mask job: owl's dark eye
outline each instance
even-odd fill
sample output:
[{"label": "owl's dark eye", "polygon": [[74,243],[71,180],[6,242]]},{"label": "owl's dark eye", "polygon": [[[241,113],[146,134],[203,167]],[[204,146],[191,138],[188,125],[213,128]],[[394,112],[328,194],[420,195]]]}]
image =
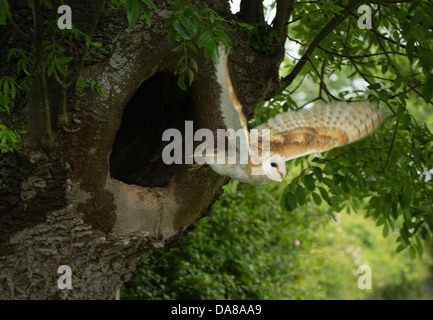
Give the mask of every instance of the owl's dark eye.
[{"label": "owl's dark eye", "polygon": [[276,167],[278,165],[274,162],[272,162],[271,165],[272,167]]}]

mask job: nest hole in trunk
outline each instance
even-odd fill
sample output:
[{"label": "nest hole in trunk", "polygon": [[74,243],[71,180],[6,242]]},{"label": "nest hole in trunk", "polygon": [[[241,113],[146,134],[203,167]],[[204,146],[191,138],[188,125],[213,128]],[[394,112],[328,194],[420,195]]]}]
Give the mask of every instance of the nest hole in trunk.
[{"label": "nest hole in trunk", "polygon": [[163,132],[167,129],[172,128],[178,129],[184,135],[185,120],[192,120],[192,110],[189,93],[180,89],[177,84],[177,77],[172,74],[160,72],[156,74],[141,84],[124,109],[121,125],[116,135],[110,157],[110,171],[111,177],[129,184],[133,184],[145,187],[167,187],[169,183],[179,166],[175,164],[166,165],[162,158],[162,152],[164,148],[171,141],[162,141]]}]

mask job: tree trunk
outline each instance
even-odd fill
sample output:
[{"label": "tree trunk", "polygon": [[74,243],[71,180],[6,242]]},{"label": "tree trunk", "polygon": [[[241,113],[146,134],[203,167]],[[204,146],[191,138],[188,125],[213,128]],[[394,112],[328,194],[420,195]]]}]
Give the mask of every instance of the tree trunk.
[{"label": "tree trunk", "polygon": [[[69,91],[67,101],[69,123],[56,125],[56,113],[59,102],[58,85],[52,81],[48,83],[55,143],[53,148],[43,148],[40,142],[43,132],[43,109],[36,82],[17,99],[10,118],[2,120],[14,128],[28,131],[23,137],[22,151],[0,155],[0,299],[113,299],[116,291],[129,277],[138,263],[154,251],[187,234],[198,220],[209,213],[211,206],[220,194],[227,178],[217,175],[208,166],[164,165],[161,154],[166,143],[161,140],[163,130],[176,127],[183,132],[185,120],[193,120],[194,130],[201,128],[224,128],[217,106],[219,88],[213,78],[214,66],[200,51],[196,58],[199,70],[191,87],[185,92],[177,87],[177,77],[173,75],[180,54],[170,51],[173,47],[167,40],[168,29],[164,24],[171,13],[165,10],[169,1],[154,1],[160,9],[159,14],[153,13],[151,27],[142,16],[135,25],[129,28],[124,11],[108,10],[101,16],[94,38],[103,44],[103,49],[89,54],[81,74],[85,79],[101,81],[108,94],[102,97],[88,88],[80,92]],[[244,105],[246,116],[250,117],[256,104],[266,97],[275,75],[277,59],[253,51],[249,46],[247,33],[239,28],[227,30],[232,42],[233,53],[230,57],[230,68],[236,92]],[[73,24],[87,32],[99,1],[71,1]],[[1,61],[7,61],[8,49],[23,46],[14,30],[8,26],[0,28]],[[30,30],[32,23],[27,1],[18,1],[13,7],[25,17],[19,22],[23,30]],[[226,19],[237,19],[230,13],[228,0],[210,0],[206,3]],[[57,271],[63,264],[70,267],[72,289],[61,289],[65,274]],[[0,76],[13,74],[16,61],[1,64]],[[74,43],[69,50],[79,55],[83,48]],[[200,7],[202,2],[190,1]]]}]

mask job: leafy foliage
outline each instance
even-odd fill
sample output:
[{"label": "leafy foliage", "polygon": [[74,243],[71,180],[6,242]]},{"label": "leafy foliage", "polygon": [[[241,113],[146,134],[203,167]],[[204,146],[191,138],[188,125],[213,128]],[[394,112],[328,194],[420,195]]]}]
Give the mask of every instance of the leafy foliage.
[{"label": "leafy foliage", "polygon": [[[56,20],[39,21],[43,18],[36,16],[35,24],[41,29],[42,24],[49,27],[40,31],[43,35],[27,34],[18,28],[13,19],[7,0],[0,0],[0,25],[6,25],[9,21],[26,40],[38,36],[43,40],[32,42],[31,49],[12,48],[9,53],[8,60],[16,59],[17,71],[24,79],[20,85],[11,77],[1,77],[0,87],[4,90],[0,92],[0,112],[5,112],[10,115],[10,101],[15,98],[18,89],[28,90],[33,77],[42,77],[40,83],[46,83],[46,78],[53,78],[61,88],[63,99],[58,117],[58,123],[61,127],[69,122],[66,107],[66,92],[71,86],[75,86],[80,90],[89,88],[101,95],[106,94],[100,82],[84,79],[79,76],[88,52],[92,49],[100,49],[103,45],[91,39],[100,14],[105,10],[106,3],[112,9],[124,8],[130,26],[135,24],[139,16],[143,13],[149,28],[152,22],[151,17],[151,10],[159,14],[159,9],[152,0],[104,0],[100,2],[99,8],[96,13],[90,33],[86,34],[72,24],[72,29],[58,29]],[[225,31],[224,20],[214,11],[206,6],[202,9],[189,5],[185,0],[176,0],[168,10],[174,13],[167,22],[170,30],[167,36],[170,43],[181,42],[173,51],[182,51],[183,54],[179,60],[176,73],[179,74],[179,86],[186,91],[185,77],[189,78],[189,86],[193,82],[195,74],[198,70],[197,62],[188,51],[198,54],[198,48],[204,48],[204,55],[215,62],[218,55],[218,43],[223,43],[228,49],[230,41]],[[2,152],[7,152],[19,149],[17,144],[20,140],[21,131],[11,130],[0,122],[2,135]],[[48,99],[43,98],[44,107],[45,135],[42,139],[45,145],[51,147],[53,142],[51,130],[51,110]],[[65,41],[73,39],[79,42],[84,41],[85,49],[80,57],[74,57],[67,55],[65,48]],[[71,63],[78,65],[77,71],[72,75],[68,70]],[[56,10],[49,0],[41,1],[49,10]],[[41,89],[41,96],[47,97],[46,89],[42,84]],[[32,6],[40,6],[40,2],[33,1]],[[42,50],[35,48],[34,43],[38,43]],[[192,40],[197,36],[197,42]],[[42,73],[35,71],[42,69]]]},{"label": "leafy foliage", "polygon": [[[197,229],[174,246],[157,252],[144,263],[124,290],[122,296],[126,298],[156,299],[259,299],[294,298],[302,294],[302,289],[296,285],[296,280],[300,275],[297,269],[301,267],[298,263],[302,261],[311,244],[309,240],[311,228],[319,226],[323,221],[316,211],[307,211],[288,217],[282,212],[278,205],[279,192],[280,186],[268,186],[260,189],[233,181],[226,187],[226,191],[210,216],[200,222]],[[297,245],[296,238],[305,240],[302,246]],[[232,208],[236,208],[236,214],[233,214]]]},{"label": "leafy foliage", "polygon": [[0,124],[0,153],[6,153],[21,150],[18,146],[19,143],[21,139],[20,135],[26,133],[25,131],[20,131],[12,130],[7,127],[4,125]]},{"label": "leafy foliage", "polygon": [[109,95],[107,91],[103,89],[103,84],[100,82],[96,82],[95,80],[89,81],[91,82],[84,80],[86,79],[79,77],[81,78],[78,78],[76,86],[79,91],[81,91],[85,89],[86,88],[90,88],[93,93],[95,91],[101,96]]},{"label": "leafy foliage", "polygon": [[[288,184],[281,201],[282,209],[292,212],[311,202],[319,205],[323,202],[329,206],[328,213],[331,217],[340,210],[356,211],[364,207],[367,216],[372,218],[382,228],[384,237],[394,230],[399,230],[397,252],[407,249],[412,259],[423,254],[422,240],[429,240],[433,229],[431,214],[433,205],[433,185],[430,177],[433,169],[431,122],[424,123],[431,113],[432,45],[433,35],[430,29],[433,13],[431,5],[428,1],[416,1],[405,4],[372,4],[373,29],[358,29],[358,15],[352,14],[337,27],[334,32],[323,38],[314,53],[306,58],[308,62],[298,75],[298,79],[282,93],[256,110],[253,126],[282,111],[300,109],[317,102],[350,101],[364,99],[378,102],[388,113],[382,127],[369,137],[355,144],[333,150],[320,157],[309,157],[292,161],[287,165],[302,164],[303,171]],[[322,3],[307,3],[294,7],[288,38],[299,48],[291,54],[303,55],[316,37],[317,31],[327,24],[331,16],[340,14],[342,7],[332,2]],[[284,68],[291,71],[299,60],[287,59]]]},{"label": "leafy foliage", "polygon": [[[64,29],[60,30],[57,26],[57,20],[43,20],[39,14],[34,14],[35,29],[32,34],[28,34],[19,28],[14,21],[7,0],[0,0],[0,25],[5,25],[8,21],[25,40],[32,40],[28,49],[12,48],[8,55],[8,62],[16,62],[17,79],[22,79],[20,85],[15,78],[4,76],[0,79],[0,87],[4,89],[0,92],[0,112],[5,112],[10,116],[10,104],[20,90],[28,90],[34,78],[39,78],[39,87],[44,107],[44,124],[45,134],[40,141],[47,146],[52,148],[51,115],[51,110],[47,96],[46,87],[47,78],[55,79],[60,88],[63,98],[58,119],[63,119],[62,125],[67,123],[66,98],[66,92],[72,85],[77,86],[79,90],[87,87],[102,95],[106,94],[101,83],[93,81],[87,81],[79,77],[86,55],[90,49],[100,49],[102,44],[92,41],[92,35],[97,23],[100,13],[104,10],[105,0],[101,1],[93,22],[93,30],[88,35],[74,26],[70,29]],[[1,146],[0,150],[2,153],[19,150],[20,134],[26,133],[22,131],[12,130],[0,122]],[[77,41],[84,41],[85,49],[81,57],[77,58],[78,69],[74,75],[68,71],[68,65],[75,62],[73,57],[66,54],[65,43],[72,37]],[[41,2],[50,10],[56,10],[50,1],[46,0]],[[35,12],[40,12],[41,1],[32,1],[31,5],[38,8]],[[150,0],[142,0],[149,8],[156,8]],[[120,6],[120,1],[111,1],[116,3]]]},{"label": "leafy foliage", "polygon": [[[15,99],[17,92],[21,87],[13,77],[3,76],[0,80],[0,113],[7,113],[9,116],[11,113],[11,102]],[[0,122],[0,153],[7,153],[13,151],[19,150],[18,144],[21,140],[20,135],[26,132],[20,131],[12,130],[5,125]]]},{"label": "leafy foliage", "polygon": [[135,24],[140,14],[142,12],[150,28],[151,22],[151,17],[150,10],[154,10],[156,12],[160,12],[152,0],[119,0],[111,2],[118,6],[123,3],[125,11],[126,11],[129,25],[131,26]]},{"label": "leafy foliage", "polygon": [[[178,84],[181,89],[186,90],[187,86],[185,82],[185,77],[188,77],[190,87],[194,79],[194,74],[198,71],[197,62],[188,52],[191,51],[196,54],[198,53],[198,48],[203,48],[205,57],[212,60],[214,64],[217,64],[219,43],[222,43],[228,51],[230,43],[230,39],[225,32],[227,28],[223,25],[226,21],[217,14],[216,12],[205,5],[204,9],[189,5],[185,0],[175,0],[172,6],[167,9],[173,13],[171,17],[167,19],[165,25],[170,26],[168,34],[168,41],[172,44],[178,42],[182,42],[171,51],[176,52],[184,53],[178,61],[176,74],[179,74]],[[195,42],[192,40],[198,38]]]},{"label": "leafy foliage", "polygon": [[[381,231],[373,222],[352,215],[338,214],[334,221],[326,216],[326,203],[319,207],[311,203],[288,214],[277,203],[286,184],[266,186],[261,188],[232,181],[225,188],[225,192],[215,205],[210,216],[200,221],[193,232],[179,242],[156,252],[141,264],[130,280],[122,288],[121,299],[359,299],[432,298],[422,289],[429,280],[429,267],[432,263],[430,258],[424,257],[424,265],[420,260],[412,261],[405,253],[395,254],[394,249],[395,234],[390,234],[387,239],[383,239]],[[357,285],[359,265],[368,264],[372,269],[373,290],[360,290]],[[292,169],[291,178],[298,173],[298,169]]]}]

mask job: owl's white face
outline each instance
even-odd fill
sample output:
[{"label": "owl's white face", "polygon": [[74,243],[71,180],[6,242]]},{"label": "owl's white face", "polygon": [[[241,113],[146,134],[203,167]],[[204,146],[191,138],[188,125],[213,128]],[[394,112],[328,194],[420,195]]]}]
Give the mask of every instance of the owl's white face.
[{"label": "owl's white face", "polygon": [[263,166],[264,172],[268,178],[272,180],[277,182],[281,182],[284,178],[286,174],[286,169],[285,158],[278,154],[276,154],[266,159],[268,160],[263,161]]}]

